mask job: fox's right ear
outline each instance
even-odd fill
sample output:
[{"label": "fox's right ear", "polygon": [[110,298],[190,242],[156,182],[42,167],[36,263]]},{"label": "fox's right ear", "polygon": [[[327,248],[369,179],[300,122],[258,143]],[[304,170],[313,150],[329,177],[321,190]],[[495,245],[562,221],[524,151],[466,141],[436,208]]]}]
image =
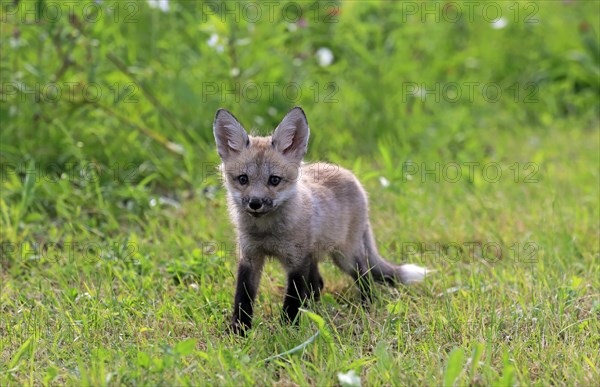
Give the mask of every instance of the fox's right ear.
[{"label": "fox's right ear", "polygon": [[216,114],[213,125],[213,131],[217,147],[218,154],[223,161],[233,154],[241,152],[246,147],[249,145],[249,137],[239,121],[228,111],[224,109],[219,109]]}]

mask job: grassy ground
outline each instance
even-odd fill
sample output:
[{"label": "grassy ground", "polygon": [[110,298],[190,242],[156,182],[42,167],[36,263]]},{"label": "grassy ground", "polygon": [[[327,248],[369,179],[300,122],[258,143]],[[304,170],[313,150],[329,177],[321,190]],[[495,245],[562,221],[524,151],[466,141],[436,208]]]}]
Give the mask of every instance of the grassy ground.
[{"label": "grassy ground", "polygon": [[[64,224],[51,222],[38,229],[23,224],[21,233],[45,233],[41,240],[63,239],[63,246],[40,252],[36,246],[21,246],[2,275],[2,384],[49,381],[94,384],[145,383],[276,384],[329,384],[337,382],[339,373],[353,371],[367,384],[398,384],[422,382],[437,385],[455,380],[459,384],[593,384],[598,381],[599,303],[597,172],[597,132],[580,131],[577,136],[558,131],[542,134],[531,131],[520,138],[497,137],[486,145],[500,150],[518,147],[519,158],[533,155],[539,169],[530,182],[516,181],[508,163],[500,164],[506,176],[495,184],[475,176],[474,182],[422,182],[420,177],[384,189],[371,171],[377,168],[364,160],[359,172],[372,198],[371,216],[381,250],[394,260],[420,263],[438,271],[424,283],[407,288],[379,288],[376,303],[362,308],[355,286],[329,263],[324,263],[325,294],[320,305],[308,305],[299,329],[282,326],[279,320],[285,277],[276,263],[269,264],[260,289],[254,328],[246,340],[224,334],[230,313],[234,281],[234,237],[226,217],[222,190],[173,203],[158,204],[143,216],[129,215],[129,222],[107,234],[74,220]],[[299,352],[266,361],[271,357],[301,344],[318,332],[319,336]],[[2,207],[5,218],[11,209]],[[39,199],[33,190],[31,201]]]},{"label": "grassy ground", "polygon": [[[289,21],[292,14],[272,20],[225,20],[200,2],[170,1],[168,11],[150,7],[147,2],[92,2],[103,12],[95,20],[76,7],[74,17],[53,19],[44,12],[31,13],[50,2],[2,2],[0,138],[0,385],[43,384],[99,385],[144,384],[394,385],[597,385],[600,378],[599,156],[598,99],[600,95],[597,2],[499,2],[505,19],[494,22],[480,13],[453,23],[421,14],[423,3],[410,2],[399,12],[395,2],[326,3],[316,16],[313,3],[299,3],[307,16]],[[436,271],[423,284],[395,288],[377,287],[374,304],[363,307],[354,283],[328,262],[321,264],[326,287],[320,304],[306,304],[299,328],[284,327],[279,320],[286,278],[275,261],[267,266],[258,296],[253,330],[246,339],[226,335],[233,297],[236,248],[215,166],[218,160],[210,127],[216,108],[227,107],[247,125],[265,133],[296,103],[306,110],[311,129],[308,159],[334,162],[354,171],[370,194],[372,223],[380,250],[390,261],[418,263]],[[251,101],[244,86],[277,82],[276,95]],[[504,93],[491,101],[480,85],[492,85]],[[299,87],[303,97],[281,96],[284,85]],[[335,58],[323,66],[317,52],[325,46]],[[83,92],[92,86],[104,92],[98,99]],[[480,84],[469,97],[468,82]],[[62,86],[62,97],[51,93]]]}]

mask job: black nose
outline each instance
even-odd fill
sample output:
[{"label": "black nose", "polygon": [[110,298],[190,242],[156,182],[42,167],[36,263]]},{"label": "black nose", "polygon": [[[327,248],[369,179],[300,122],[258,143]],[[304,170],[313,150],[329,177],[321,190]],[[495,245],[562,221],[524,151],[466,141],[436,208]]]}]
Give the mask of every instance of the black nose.
[{"label": "black nose", "polygon": [[256,198],[252,198],[249,202],[249,207],[253,210],[257,210],[261,208],[262,206],[262,202],[260,199]]}]

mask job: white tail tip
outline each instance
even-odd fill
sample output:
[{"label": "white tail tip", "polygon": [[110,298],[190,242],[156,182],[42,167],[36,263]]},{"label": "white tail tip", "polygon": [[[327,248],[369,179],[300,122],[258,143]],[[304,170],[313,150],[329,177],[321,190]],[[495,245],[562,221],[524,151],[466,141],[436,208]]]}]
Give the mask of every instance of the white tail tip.
[{"label": "white tail tip", "polygon": [[428,274],[434,272],[432,271],[414,264],[404,264],[400,266],[401,275],[402,283],[409,284],[419,282],[423,280]]}]

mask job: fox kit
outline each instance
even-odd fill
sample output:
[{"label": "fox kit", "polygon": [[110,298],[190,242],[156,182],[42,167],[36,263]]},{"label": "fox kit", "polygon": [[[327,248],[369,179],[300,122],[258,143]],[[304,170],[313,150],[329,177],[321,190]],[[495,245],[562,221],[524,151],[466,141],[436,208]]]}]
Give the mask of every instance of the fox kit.
[{"label": "fox kit", "polygon": [[227,192],[229,212],[236,227],[240,253],[231,329],[234,333],[244,334],[251,326],[253,306],[266,257],[273,257],[280,261],[287,273],[288,282],[283,309],[285,318],[292,323],[296,321],[299,308],[308,297],[318,300],[323,286],[323,281],[318,269],[318,262],[326,255],[331,256],[336,265],[355,280],[364,299],[370,299],[370,283],[374,281],[390,284],[415,282],[424,278],[428,270],[415,265],[395,265],[384,260],[378,253],[369,221],[367,195],[356,177],[348,170],[325,163],[303,164],[302,160],[307,150],[309,127],[303,109],[296,107],[287,113],[272,135],[267,137],[250,137],[238,120],[225,109],[217,110],[213,127],[218,153],[223,163],[221,167]]}]

